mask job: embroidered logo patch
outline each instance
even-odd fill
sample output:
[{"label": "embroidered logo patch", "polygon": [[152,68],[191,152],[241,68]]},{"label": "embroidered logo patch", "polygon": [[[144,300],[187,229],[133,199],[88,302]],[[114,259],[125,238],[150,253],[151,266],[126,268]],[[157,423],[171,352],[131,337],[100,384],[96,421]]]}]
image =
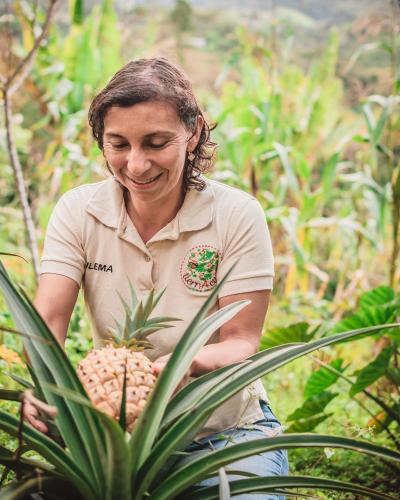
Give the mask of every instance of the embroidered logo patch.
[{"label": "embroidered logo patch", "polygon": [[206,291],[213,289],[217,283],[217,279],[216,274],[219,261],[219,252],[215,247],[208,245],[200,245],[190,249],[182,262],[180,272],[183,283],[191,290]]}]

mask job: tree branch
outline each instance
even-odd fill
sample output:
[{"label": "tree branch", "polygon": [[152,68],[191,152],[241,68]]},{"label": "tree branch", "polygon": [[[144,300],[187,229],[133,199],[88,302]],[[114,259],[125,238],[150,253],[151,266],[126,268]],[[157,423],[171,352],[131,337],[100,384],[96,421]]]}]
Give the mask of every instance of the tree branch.
[{"label": "tree branch", "polygon": [[22,167],[18,155],[16,146],[12,132],[12,109],[11,100],[8,94],[8,92],[3,90],[4,107],[5,115],[5,122],[7,145],[11,166],[14,174],[15,182],[18,191],[19,197],[22,207],[24,221],[27,232],[29,246],[32,257],[32,261],[36,279],[39,277],[39,256],[37,246],[37,242],[35,225],[33,219],[31,208],[29,204],[27,191],[23,175]]}]

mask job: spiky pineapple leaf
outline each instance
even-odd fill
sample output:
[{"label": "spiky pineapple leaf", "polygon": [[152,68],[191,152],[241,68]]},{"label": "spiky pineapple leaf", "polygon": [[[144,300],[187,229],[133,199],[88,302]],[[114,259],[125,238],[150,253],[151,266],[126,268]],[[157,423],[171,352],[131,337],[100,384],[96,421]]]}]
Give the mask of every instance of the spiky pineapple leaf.
[{"label": "spiky pineapple leaf", "polygon": [[3,372],[3,374],[10,377],[10,378],[24,387],[28,389],[33,389],[34,387],[34,385],[32,383],[17,375],[9,372]]},{"label": "spiky pineapple leaf", "polygon": [[58,394],[82,406],[92,413],[97,415],[101,420],[105,430],[105,451],[103,468],[106,476],[106,490],[101,493],[100,498],[104,498],[112,500],[131,500],[130,465],[130,451],[126,441],[124,432],[116,421],[104,413],[93,406],[92,403],[76,391],[55,386],[50,384],[46,384],[46,388],[56,394]]},{"label": "spiky pineapple leaf", "polygon": [[126,394],[127,372],[127,368],[126,363],[125,361],[124,372],[121,403],[119,413],[119,423],[121,427],[121,428],[125,433],[126,429]]},{"label": "spiky pineapple leaf", "polygon": [[135,451],[135,459],[132,465],[133,484],[132,489],[136,491],[135,482],[138,469],[148,456],[158,433],[167,404],[177,386],[189,368],[195,355],[215,331],[250,302],[242,301],[227,306],[215,312],[210,316],[206,317],[209,311],[216,301],[221,287],[228,277],[234,266],[232,267],[217,286],[213,290],[193,319],[176,346],[167,364],[159,376],[144,410],[141,415],[133,433],[130,443],[131,449]]},{"label": "spiky pineapple leaf", "polygon": [[35,473],[33,478],[26,478],[23,482],[17,481],[19,482],[14,481],[8,484],[1,489],[1,496],[2,500],[11,500],[32,498],[31,494],[37,494],[39,491],[45,495],[45,498],[56,498],[59,500],[69,500],[73,498],[77,500],[86,500],[84,496],[81,496],[79,491],[74,488],[74,485],[62,478]]},{"label": "spiky pineapple leaf", "polygon": [[218,471],[219,483],[218,490],[218,494],[219,500],[230,500],[231,498],[231,494],[229,480],[225,470],[222,466]]},{"label": "spiky pineapple leaf", "polygon": [[[245,360],[234,364],[226,366],[205,374],[192,380],[179,391],[170,401],[168,405],[164,416],[160,433],[163,433],[169,425],[184,413],[189,410],[223,380],[228,378],[232,374],[238,370],[243,364],[249,364],[253,361],[255,361],[264,356],[267,351],[271,353],[278,350],[281,350],[282,346],[276,346],[255,354],[249,357]],[[294,344],[285,344],[286,348],[295,345],[300,345],[298,343]]]},{"label": "spiky pineapple leaf", "polygon": [[[301,493],[291,490],[299,488],[305,488],[308,490],[324,490],[345,492],[354,494],[361,497],[369,497],[373,499],[393,500],[393,497],[379,491],[364,486],[337,480],[305,476],[270,476],[266,477],[257,477],[249,479],[230,480],[230,490],[232,495],[245,495],[251,493],[265,494],[266,496],[273,495],[282,495],[288,498],[316,498],[313,496]],[[218,498],[218,486],[211,486],[192,491],[184,494],[186,498],[193,500],[212,500]]]},{"label": "spiky pineapple leaf", "polygon": [[[65,450],[46,435],[36,430],[28,424],[23,423],[22,429],[24,442],[33,450],[34,450],[54,466],[56,471],[69,480],[74,484],[78,490],[84,492],[88,499],[96,500],[96,496],[88,483],[82,470],[75,462],[71,456],[70,452]],[[18,437],[20,420],[14,416],[0,410],[0,429],[13,437]]]},{"label": "spiky pineapple leaf", "polygon": [[55,470],[54,466],[45,462],[35,459],[26,458],[22,456],[17,457],[15,452],[13,452],[2,446],[0,446],[0,464],[13,471],[17,473],[23,474],[34,473],[38,469],[44,471],[51,472]]},{"label": "spiky pineapple leaf", "polygon": [[20,401],[20,397],[22,396],[23,392],[23,391],[14,390],[6,389],[0,389],[0,399],[4,400],[15,401]]},{"label": "spiky pineapple leaf", "polygon": [[72,402],[45,391],[43,383],[48,382],[63,387],[73,388],[86,397],[86,394],[74,368],[61,347],[25,293],[16,289],[9,277],[2,263],[0,261],[0,284],[11,313],[19,331],[37,336],[47,342],[40,342],[33,338],[24,338],[24,346],[32,366],[31,374],[34,378],[36,390],[43,394],[47,403],[58,408],[58,414],[56,421],[62,437],[89,484],[93,490],[104,490],[105,484],[105,479],[103,475],[102,460],[104,449],[103,429],[100,420]]},{"label": "spiky pineapple leaf", "polygon": [[242,366],[226,380],[220,382],[193,408],[176,421],[158,440],[140,471],[140,476],[144,487],[148,488],[155,476],[154,469],[159,470],[175,451],[183,449],[186,444],[185,439],[188,435],[191,439],[199,430],[214,409],[256,379],[297,358],[323,347],[348,338],[359,336],[372,335],[378,330],[399,327],[398,322],[391,325],[378,325],[373,327],[354,330],[318,339],[303,345],[285,346],[276,347],[273,352],[259,353],[260,357],[251,364]]},{"label": "spiky pineapple leaf", "polygon": [[206,454],[194,459],[180,467],[176,468],[161,484],[157,484],[153,490],[149,491],[150,495],[158,500],[165,500],[175,497],[193,484],[202,480],[208,474],[228,464],[252,455],[280,449],[312,447],[342,448],[365,453],[386,459],[400,461],[400,453],[393,450],[364,441],[342,437],[313,434],[288,434],[266,439],[261,439],[235,444]]}]

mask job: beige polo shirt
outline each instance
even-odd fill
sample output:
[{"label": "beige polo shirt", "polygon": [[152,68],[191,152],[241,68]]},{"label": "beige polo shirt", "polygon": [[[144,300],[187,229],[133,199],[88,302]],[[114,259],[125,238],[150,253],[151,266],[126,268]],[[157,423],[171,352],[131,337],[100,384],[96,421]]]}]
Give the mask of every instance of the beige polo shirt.
[{"label": "beige polo shirt", "polygon": [[[127,214],[123,199],[123,188],[112,176],[103,182],[80,186],[64,194],[57,204],[51,217],[47,230],[41,268],[41,273],[55,273],[74,279],[83,289],[86,304],[93,326],[94,345],[99,348],[109,338],[108,331],[125,318],[120,296],[130,304],[129,281],[140,299],[153,288],[157,291],[167,288],[153,314],[183,319],[171,328],[154,333],[148,338],[155,348],[145,353],[153,360],[171,352],[186,328],[211,291],[233,263],[238,262],[233,272],[220,290],[219,297],[272,288],[273,272],[273,257],[269,233],[262,208],[255,198],[239,190],[211,180],[206,180],[207,186],[203,191],[189,190],[176,217],[145,244]],[[220,406],[205,425],[203,435],[264,418],[257,399],[267,399],[262,383],[258,380]],[[209,343],[218,342],[217,331]]]}]

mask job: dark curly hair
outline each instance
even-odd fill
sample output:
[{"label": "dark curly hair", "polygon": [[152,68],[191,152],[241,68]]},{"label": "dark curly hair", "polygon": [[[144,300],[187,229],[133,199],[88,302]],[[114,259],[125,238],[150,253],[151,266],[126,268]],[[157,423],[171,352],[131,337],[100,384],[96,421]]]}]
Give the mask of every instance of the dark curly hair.
[{"label": "dark curly hair", "polygon": [[188,131],[194,134],[198,115],[202,116],[204,123],[197,146],[193,151],[194,157],[191,161],[187,156],[184,171],[183,187],[185,191],[192,187],[200,191],[205,188],[205,182],[201,179],[201,174],[209,170],[214,162],[216,144],[210,138],[210,132],[216,127],[208,124],[192,90],[192,85],[182,70],[163,57],[140,59],[134,60],[128,63],[115,74],[103,90],[98,93],[91,103],[89,111],[89,123],[92,129],[92,133],[100,148],[103,152],[104,117],[111,106],[128,107],[141,102],[154,100],[167,102],[175,105],[179,117]]}]

